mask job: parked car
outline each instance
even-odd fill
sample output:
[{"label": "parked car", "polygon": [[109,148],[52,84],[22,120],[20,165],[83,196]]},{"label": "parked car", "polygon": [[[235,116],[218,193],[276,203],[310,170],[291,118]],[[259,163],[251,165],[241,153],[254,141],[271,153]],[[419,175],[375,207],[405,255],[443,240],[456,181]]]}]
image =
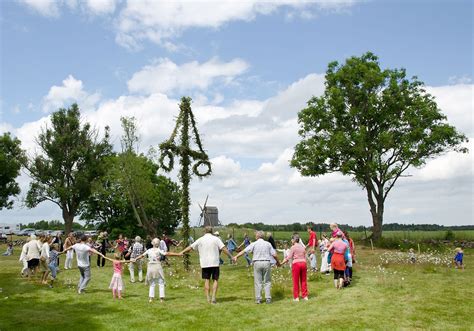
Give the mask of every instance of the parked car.
[{"label": "parked car", "polygon": [[90,231],[86,231],[83,233],[87,236],[95,236],[97,235],[97,231],[96,230],[92,230]]},{"label": "parked car", "polygon": [[31,234],[35,234],[35,229],[31,228],[26,228],[21,230],[20,230],[18,234],[20,236],[30,236]]}]

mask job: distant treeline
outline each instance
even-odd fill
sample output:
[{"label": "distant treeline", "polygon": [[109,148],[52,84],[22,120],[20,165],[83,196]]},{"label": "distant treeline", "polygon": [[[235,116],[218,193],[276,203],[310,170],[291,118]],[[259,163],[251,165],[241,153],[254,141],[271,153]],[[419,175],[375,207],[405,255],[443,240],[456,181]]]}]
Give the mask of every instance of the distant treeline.
[{"label": "distant treeline", "polygon": [[[314,222],[271,225],[259,222],[257,223],[246,223],[242,224],[230,223],[226,227],[256,229],[266,231],[292,231],[297,232],[306,231],[308,225],[312,226],[312,229],[318,232],[330,232],[329,223],[312,223]],[[446,226],[435,224],[409,224],[389,223],[382,226],[383,231],[436,231],[459,230],[474,230],[474,225],[450,226]],[[371,226],[366,227],[364,226],[353,226],[346,224],[337,224],[343,230],[353,231],[358,232],[369,231],[373,230]]]},{"label": "distant treeline", "polygon": [[[64,223],[63,221],[55,220],[50,221],[42,220],[41,221],[25,224],[27,225],[21,224],[21,229],[28,228],[47,230],[64,230]],[[91,226],[87,227],[75,222],[73,222],[72,228],[75,230],[85,230],[94,229]]]}]

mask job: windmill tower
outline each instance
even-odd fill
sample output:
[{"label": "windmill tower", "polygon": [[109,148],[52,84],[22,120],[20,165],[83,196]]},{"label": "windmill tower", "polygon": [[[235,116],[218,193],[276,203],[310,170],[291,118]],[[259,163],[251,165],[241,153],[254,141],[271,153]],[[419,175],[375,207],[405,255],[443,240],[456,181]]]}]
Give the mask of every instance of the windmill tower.
[{"label": "windmill tower", "polygon": [[214,206],[207,206],[207,202],[209,196],[207,195],[206,199],[203,206],[202,206],[198,203],[199,206],[201,210],[200,218],[198,224],[198,226],[209,226],[213,227],[222,226],[221,222],[219,221],[218,214],[218,208]]}]

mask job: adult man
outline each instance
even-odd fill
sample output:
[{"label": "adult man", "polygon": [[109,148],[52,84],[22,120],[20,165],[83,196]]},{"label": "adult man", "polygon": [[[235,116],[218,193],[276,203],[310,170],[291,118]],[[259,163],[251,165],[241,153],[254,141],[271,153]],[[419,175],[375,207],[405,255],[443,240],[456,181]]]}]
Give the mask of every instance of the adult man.
[{"label": "adult man", "polygon": [[67,251],[64,269],[71,269],[74,255],[74,251],[70,250],[69,248],[76,243],[73,235],[73,232],[70,232],[64,243],[64,251]]},{"label": "adult man", "polygon": [[310,225],[307,225],[307,230],[309,234],[309,239],[307,247],[308,249],[308,254],[310,261],[310,266],[312,271],[315,272],[317,271],[317,261],[316,256],[315,249],[318,244],[318,239],[317,241],[316,233],[312,230]]},{"label": "adult man", "polygon": [[[200,264],[202,271],[202,277],[205,281],[205,289],[206,297],[208,302],[214,304],[216,303],[216,295],[218,287],[218,281],[220,273],[219,262],[220,253],[222,250],[231,258],[233,257],[228,251],[223,242],[217,237],[212,234],[212,228],[208,225],[204,230],[205,234],[200,238],[198,239],[192,244],[183,250],[180,254],[184,254],[192,249],[198,251],[200,260]],[[213,280],[212,297],[210,295],[210,280],[211,276]]]},{"label": "adult man", "polygon": [[257,304],[261,304],[261,292],[263,286],[265,293],[266,303],[270,305],[271,301],[271,258],[273,257],[276,262],[277,266],[280,265],[276,251],[269,242],[263,239],[264,235],[264,231],[257,231],[255,235],[256,237],[256,241],[247,246],[244,250],[237,254],[233,259],[235,263],[239,257],[246,253],[253,253],[254,282],[255,292],[255,299]]},{"label": "adult man", "polygon": [[93,248],[86,244],[88,238],[85,235],[81,237],[80,242],[73,245],[64,250],[62,253],[67,252],[71,250],[75,250],[77,260],[77,264],[81,275],[78,285],[78,294],[83,293],[91,277],[90,266],[89,253],[97,254],[102,256],[102,254]]},{"label": "adult man", "polygon": [[136,236],[135,238],[135,242],[130,250],[130,257],[131,261],[129,265],[130,277],[130,281],[135,284],[135,275],[134,271],[135,267],[136,266],[138,270],[138,274],[139,282],[143,282],[142,260],[135,260],[138,256],[142,255],[145,251],[143,246],[141,243],[142,240],[140,236]]}]

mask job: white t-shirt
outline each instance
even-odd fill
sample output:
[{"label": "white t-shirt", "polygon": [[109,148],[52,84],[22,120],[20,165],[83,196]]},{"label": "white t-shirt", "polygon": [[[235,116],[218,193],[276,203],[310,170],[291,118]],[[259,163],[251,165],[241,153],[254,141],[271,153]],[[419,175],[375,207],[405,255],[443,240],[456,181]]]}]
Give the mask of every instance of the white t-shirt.
[{"label": "white t-shirt", "polygon": [[162,250],[159,248],[150,248],[144,253],[148,258],[148,263],[152,264],[161,262],[160,261],[160,255],[166,255],[166,252]]},{"label": "white t-shirt", "polygon": [[76,253],[77,263],[78,267],[88,267],[90,266],[89,257],[89,251],[91,251],[91,247],[86,244],[81,243],[77,243],[72,246],[72,247]]},{"label": "white t-shirt", "polygon": [[199,254],[201,268],[215,267],[219,267],[220,263],[219,262],[220,250],[225,246],[223,242],[217,237],[207,232],[205,235],[195,241],[191,246],[193,250],[197,250]]}]

